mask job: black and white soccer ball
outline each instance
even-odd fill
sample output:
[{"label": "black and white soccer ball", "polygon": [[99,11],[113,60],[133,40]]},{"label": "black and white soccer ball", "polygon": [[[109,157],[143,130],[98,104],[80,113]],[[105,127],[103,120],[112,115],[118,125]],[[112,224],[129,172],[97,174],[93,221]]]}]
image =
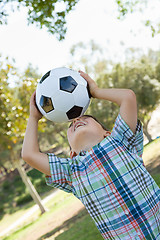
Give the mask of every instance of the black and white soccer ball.
[{"label": "black and white soccer ball", "polygon": [[78,117],[82,116],[87,109],[89,105],[90,101],[90,95],[88,86],[86,80],[82,77],[81,77],[79,73],[73,70],[66,68],[55,68],[45,74],[40,80],[37,86],[36,91],[36,102],[37,106],[40,111],[48,120],[56,122],[66,122]]}]

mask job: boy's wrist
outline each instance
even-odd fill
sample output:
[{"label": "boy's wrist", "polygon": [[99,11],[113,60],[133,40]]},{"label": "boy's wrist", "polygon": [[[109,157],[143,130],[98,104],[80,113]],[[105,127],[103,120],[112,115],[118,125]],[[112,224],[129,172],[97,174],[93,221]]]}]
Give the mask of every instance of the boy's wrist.
[{"label": "boy's wrist", "polygon": [[101,88],[98,87],[94,89],[93,93],[91,93],[93,98],[100,98],[100,96]]},{"label": "boy's wrist", "polygon": [[31,115],[29,115],[29,120],[37,122],[40,120],[38,117]]}]

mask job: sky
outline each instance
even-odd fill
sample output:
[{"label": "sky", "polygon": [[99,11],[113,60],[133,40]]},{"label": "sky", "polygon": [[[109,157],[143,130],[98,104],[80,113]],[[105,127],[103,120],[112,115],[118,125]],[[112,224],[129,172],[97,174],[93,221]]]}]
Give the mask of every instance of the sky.
[{"label": "sky", "polygon": [[71,61],[70,50],[73,45],[81,41],[86,44],[91,40],[93,40],[98,44],[105,49],[105,58],[110,60],[121,61],[123,60],[126,48],[139,48],[146,53],[149,48],[156,50],[160,50],[160,34],[152,38],[150,30],[143,25],[142,21],[146,20],[148,16],[156,22],[159,16],[160,2],[159,0],[149,0],[149,5],[143,13],[138,12],[127,16],[124,21],[117,20],[118,13],[117,12],[117,7],[114,0],[80,0],[76,6],[74,11],[70,12],[67,18],[67,25],[68,29],[65,40],[61,42],[58,41],[55,36],[48,33],[46,29],[39,29],[34,25],[27,25],[27,17],[26,10],[22,9],[18,12],[11,13],[8,21],[8,25],[0,25],[0,52],[3,57],[8,56],[16,60],[16,66],[22,71],[27,67],[29,63],[38,68],[40,73],[44,74],[49,70],[56,67],[69,66]]}]

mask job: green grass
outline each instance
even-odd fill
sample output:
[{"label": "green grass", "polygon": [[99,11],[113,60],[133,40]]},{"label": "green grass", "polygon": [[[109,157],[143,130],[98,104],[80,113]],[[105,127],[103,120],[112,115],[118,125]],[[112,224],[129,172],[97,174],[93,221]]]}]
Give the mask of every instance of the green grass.
[{"label": "green grass", "polygon": [[60,213],[61,212],[65,211],[68,207],[72,207],[72,205],[75,201],[79,201],[71,194],[68,194],[62,191],[59,191],[56,196],[47,203],[45,205],[49,211],[48,211],[42,215],[41,215],[39,210],[35,213],[33,215],[30,219],[28,219],[26,224],[22,227],[8,236],[4,237],[3,240],[20,240],[25,239],[25,237],[29,234],[27,233],[31,231],[34,229],[39,229],[47,220],[48,219],[52,217],[54,218],[57,214],[57,217]]},{"label": "green grass", "polygon": [[160,189],[160,174],[153,174],[152,176],[159,187]]},{"label": "green grass", "polygon": [[97,240],[101,240],[103,239],[100,234],[94,223],[91,218],[88,214],[85,215],[81,217],[80,215],[77,221],[73,221],[72,224],[69,225],[68,228],[66,226],[66,231],[65,231],[59,235],[54,239],[58,240],[65,240],[63,239],[74,240],[76,239],[81,240],[93,240],[93,239]]},{"label": "green grass", "polygon": [[[19,211],[25,204],[25,208],[29,202],[33,204],[33,201],[27,189],[22,181],[21,177],[18,175],[13,178],[9,178],[0,184],[0,220],[2,220],[5,215],[8,214],[14,214],[12,213]],[[45,175],[34,169],[30,171],[29,171],[27,175],[28,175],[39,194],[43,194],[51,190],[51,188],[45,184]]]}]

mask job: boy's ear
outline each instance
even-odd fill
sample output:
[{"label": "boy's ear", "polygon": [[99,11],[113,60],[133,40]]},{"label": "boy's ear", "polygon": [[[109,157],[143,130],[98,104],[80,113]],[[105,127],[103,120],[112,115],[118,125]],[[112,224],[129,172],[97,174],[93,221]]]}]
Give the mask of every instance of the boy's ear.
[{"label": "boy's ear", "polygon": [[70,157],[71,159],[76,156],[77,156],[76,152],[75,152],[71,150],[70,153]]},{"label": "boy's ear", "polygon": [[105,131],[104,138],[110,135],[112,133],[109,131]]}]

